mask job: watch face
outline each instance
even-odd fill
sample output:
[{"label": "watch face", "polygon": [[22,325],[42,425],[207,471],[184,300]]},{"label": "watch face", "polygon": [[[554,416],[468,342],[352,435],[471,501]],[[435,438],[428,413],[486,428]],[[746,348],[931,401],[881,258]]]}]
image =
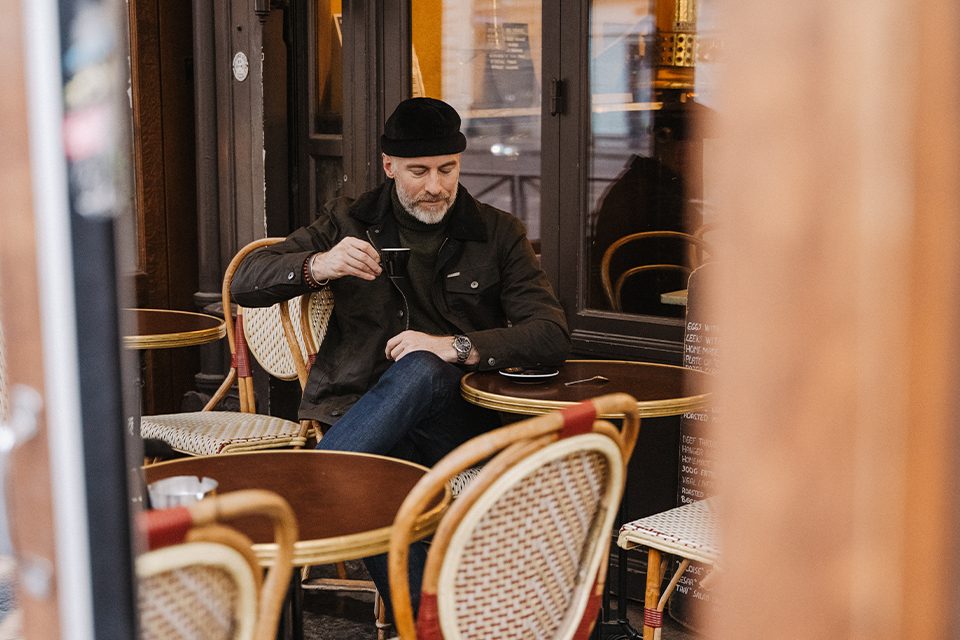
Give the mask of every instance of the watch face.
[{"label": "watch face", "polygon": [[472,343],[468,337],[462,335],[454,336],[453,347],[457,353],[459,362],[465,361],[469,356],[472,347]]}]

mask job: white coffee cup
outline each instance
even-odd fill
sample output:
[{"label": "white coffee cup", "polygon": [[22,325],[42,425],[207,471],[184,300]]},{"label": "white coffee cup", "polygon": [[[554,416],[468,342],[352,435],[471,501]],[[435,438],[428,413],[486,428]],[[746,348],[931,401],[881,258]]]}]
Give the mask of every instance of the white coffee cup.
[{"label": "white coffee cup", "polygon": [[212,478],[182,475],[169,477],[149,484],[148,490],[152,508],[165,508],[188,505],[196,502],[215,493],[218,485],[217,481]]}]

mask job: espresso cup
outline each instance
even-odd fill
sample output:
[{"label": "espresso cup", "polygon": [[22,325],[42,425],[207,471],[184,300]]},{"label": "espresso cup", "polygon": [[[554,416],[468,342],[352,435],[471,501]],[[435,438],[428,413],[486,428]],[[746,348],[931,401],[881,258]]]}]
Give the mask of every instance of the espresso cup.
[{"label": "espresso cup", "polygon": [[199,501],[204,498],[215,494],[218,484],[213,478],[182,475],[170,477],[153,482],[148,485],[148,492],[152,508],[158,509],[188,505]]},{"label": "espresso cup", "polygon": [[393,277],[405,276],[410,253],[410,249],[406,247],[389,247],[380,249],[381,263],[388,276]]}]

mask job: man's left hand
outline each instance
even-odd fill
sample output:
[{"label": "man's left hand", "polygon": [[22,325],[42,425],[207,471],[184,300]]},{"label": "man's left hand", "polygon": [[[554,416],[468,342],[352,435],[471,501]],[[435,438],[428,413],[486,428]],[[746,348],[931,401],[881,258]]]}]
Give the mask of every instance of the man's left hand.
[{"label": "man's left hand", "polygon": [[386,345],[385,353],[387,358],[392,360],[397,361],[409,353],[416,351],[427,351],[433,353],[445,361],[453,363],[457,361],[456,352],[452,346],[452,336],[435,336],[412,330],[406,330],[389,339]]}]

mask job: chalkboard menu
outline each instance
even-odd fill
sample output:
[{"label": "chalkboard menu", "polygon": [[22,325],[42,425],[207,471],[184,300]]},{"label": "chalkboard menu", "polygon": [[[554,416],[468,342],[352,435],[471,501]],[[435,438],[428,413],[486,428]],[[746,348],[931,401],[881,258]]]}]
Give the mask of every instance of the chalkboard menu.
[{"label": "chalkboard menu", "polygon": [[487,25],[483,49],[485,54],[482,89],[474,104],[474,108],[483,109],[492,109],[536,106],[538,102],[539,90],[531,55],[528,23],[501,23]]},{"label": "chalkboard menu", "polygon": [[[681,422],[679,501],[681,505],[709,497],[713,492],[713,460],[714,448],[712,428],[717,416],[715,407],[711,406],[699,411],[682,414]],[[719,345],[718,329],[716,324],[692,319],[691,302],[696,303],[688,287],[688,310],[684,341],[684,366],[709,373],[715,372]]]},{"label": "chalkboard menu", "polygon": [[[686,413],[681,416],[681,426],[679,471],[679,501],[681,505],[710,497],[714,492],[715,450],[714,434],[718,423],[718,410],[712,405],[702,411]],[[720,346],[719,327],[704,314],[702,292],[708,285],[707,280],[714,269],[713,265],[707,264],[694,271],[688,280],[688,296],[684,342],[684,366],[710,373],[714,373],[718,366]],[[670,616],[690,628],[707,612],[700,607],[717,607],[710,591],[701,588],[700,580],[709,572],[709,567],[693,562],[682,577],[670,602]]]}]

